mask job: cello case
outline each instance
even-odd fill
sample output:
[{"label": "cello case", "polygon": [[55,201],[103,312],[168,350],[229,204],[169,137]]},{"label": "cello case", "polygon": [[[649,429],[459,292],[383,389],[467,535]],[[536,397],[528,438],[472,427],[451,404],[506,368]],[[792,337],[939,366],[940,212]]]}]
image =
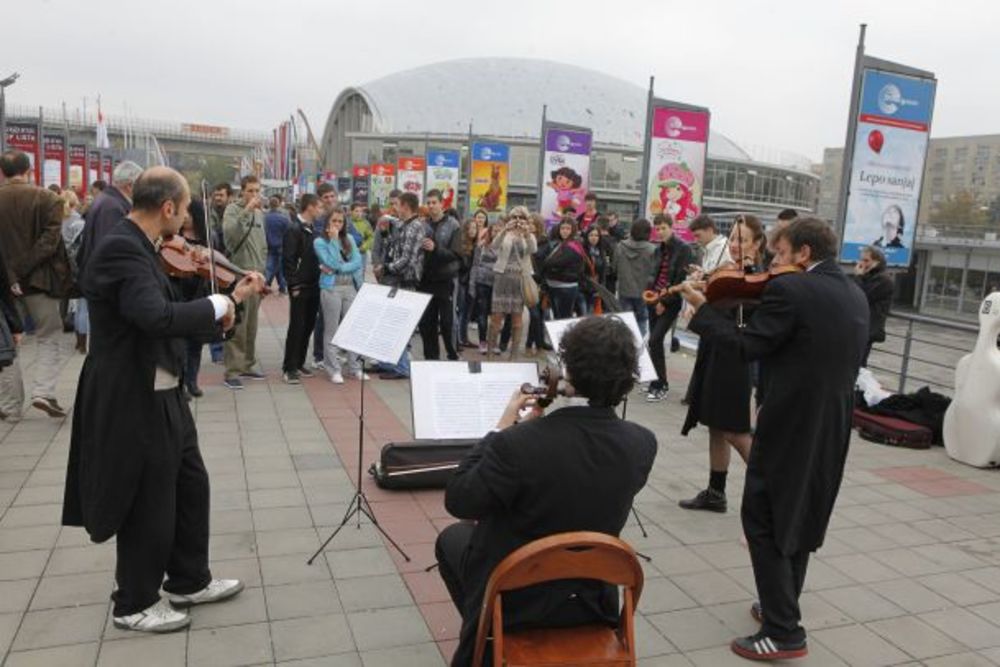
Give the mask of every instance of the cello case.
[{"label": "cello case", "polygon": [[956,382],[954,398],[946,412],[943,427],[944,444],[948,455],[955,460],[976,467],[994,467],[1000,465],[1000,350],[997,345],[1000,332],[1000,292],[993,292],[983,302],[979,312],[980,329],[975,349],[959,361],[956,370]]}]

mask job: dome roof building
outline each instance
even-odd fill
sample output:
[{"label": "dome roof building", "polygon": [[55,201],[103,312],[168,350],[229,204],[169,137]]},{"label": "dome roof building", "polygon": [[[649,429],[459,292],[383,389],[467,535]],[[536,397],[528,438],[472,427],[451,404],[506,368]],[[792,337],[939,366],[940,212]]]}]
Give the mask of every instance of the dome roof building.
[{"label": "dome roof building", "polygon": [[[514,58],[468,58],[421,66],[344,89],[336,98],[324,129],[322,143],[327,168],[342,172],[352,165],[394,161],[399,156],[425,153],[427,146],[465,150],[470,128],[475,135],[497,139],[512,144],[511,195],[520,190],[526,195],[536,187],[539,138],[543,105],[550,120],[591,128],[595,147],[592,157],[592,187],[604,201],[615,190],[625,212],[637,200],[646,116],[647,90],[633,83],[589,69],[550,61]],[[746,193],[747,179],[769,179],[776,196],[759,200],[766,210],[791,206],[812,210],[819,179],[801,168],[757,163],[750,152],[717,131],[710,132],[706,173],[706,204],[711,208],[713,178],[722,190],[729,186],[733,195],[729,209],[751,210],[736,193],[737,185]],[[719,172],[712,166],[722,164],[739,165],[740,174]],[[759,199],[751,188],[749,202]],[[785,186],[794,181],[802,187]]]}]

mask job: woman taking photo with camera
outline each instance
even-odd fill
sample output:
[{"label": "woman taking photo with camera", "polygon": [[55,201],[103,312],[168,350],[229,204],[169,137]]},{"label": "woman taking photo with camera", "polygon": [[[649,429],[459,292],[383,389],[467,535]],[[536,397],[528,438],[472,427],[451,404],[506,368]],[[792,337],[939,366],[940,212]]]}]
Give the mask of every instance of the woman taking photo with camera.
[{"label": "woman taking photo with camera", "polygon": [[498,255],[493,268],[494,276],[490,321],[487,338],[489,353],[493,354],[505,314],[510,314],[512,322],[512,329],[510,347],[510,359],[516,359],[523,325],[524,291],[522,280],[525,273],[529,278],[531,274],[530,256],[538,249],[526,206],[516,206],[511,211],[507,221],[494,237],[491,245]]}]

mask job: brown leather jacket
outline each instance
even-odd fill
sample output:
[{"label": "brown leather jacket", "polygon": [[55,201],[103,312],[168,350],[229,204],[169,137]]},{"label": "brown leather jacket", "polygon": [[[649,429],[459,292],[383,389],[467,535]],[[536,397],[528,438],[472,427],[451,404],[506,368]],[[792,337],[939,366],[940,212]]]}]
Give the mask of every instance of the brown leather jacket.
[{"label": "brown leather jacket", "polygon": [[0,247],[11,284],[17,283],[25,294],[44,293],[54,297],[64,297],[72,286],[71,272],[61,232],[64,207],[61,199],[50,191],[30,184],[6,182],[0,186]]}]

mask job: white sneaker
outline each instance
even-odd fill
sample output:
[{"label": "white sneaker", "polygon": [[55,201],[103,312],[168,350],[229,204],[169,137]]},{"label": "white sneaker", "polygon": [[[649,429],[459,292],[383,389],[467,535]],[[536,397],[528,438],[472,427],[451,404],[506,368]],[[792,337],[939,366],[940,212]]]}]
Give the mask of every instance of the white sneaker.
[{"label": "white sneaker", "polygon": [[331,382],[335,384],[344,384],[345,380],[341,372],[334,372],[331,377]]},{"label": "white sneaker", "polygon": [[180,594],[168,593],[169,602],[176,607],[187,607],[195,605],[221,601],[233,597],[243,590],[244,586],[243,581],[236,579],[213,579],[204,589],[191,594]]},{"label": "white sneaker", "polygon": [[314,359],[310,364],[310,368],[313,370],[324,370],[324,364],[322,360],[318,361]]},{"label": "white sneaker", "polygon": [[175,611],[165,600],[161,599],[155,604],[140,612],[125,616],[114,616],[113,621],[114,626],[120,629],[157,633],[163,633],[175,631],[187,627],[190,623],[190,618],[186,613]]},{"label": "white sneaker", "polygon": [[352,374],[356,379],[361,380],[369,380],[370,376],[363,371],[359,370]]}]

